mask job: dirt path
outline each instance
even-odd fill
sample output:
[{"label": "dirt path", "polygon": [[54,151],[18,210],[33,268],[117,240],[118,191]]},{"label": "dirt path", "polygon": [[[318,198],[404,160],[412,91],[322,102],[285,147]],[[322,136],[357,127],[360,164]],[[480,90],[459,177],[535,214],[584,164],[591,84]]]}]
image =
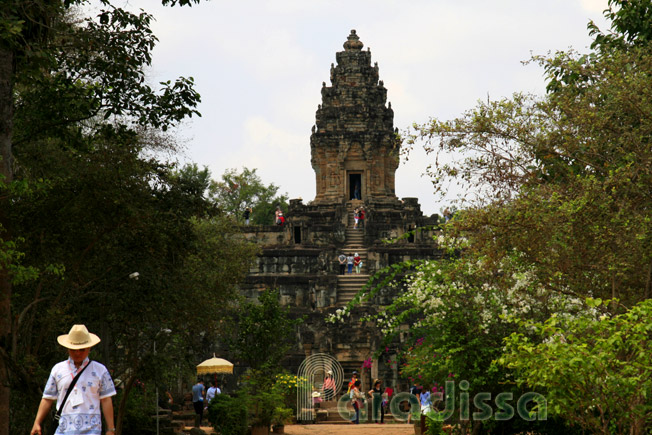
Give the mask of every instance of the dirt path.
[{"label": "dirt path", "polygon": [[414,435],[414,430],[413,425],[403,424],[386,424],[382,425],[376,424],[361,424],[357,425],[351,424],[314,424],[310,425],[285,425],[285,434],[294,435]]},{"label": "dirt path", "polygon": [[[384,425],[374,424],[361,424],[357,425],[351,424],[319,424],[297,425],[285,425],[285,434],[292,435],[414,435],[414,429],[412,424],[400,424],[393,423]],[[211,427],[200,427],[208,434],[215,434]],[[183,433],[189,433],[191,427],[186,427]]]}]

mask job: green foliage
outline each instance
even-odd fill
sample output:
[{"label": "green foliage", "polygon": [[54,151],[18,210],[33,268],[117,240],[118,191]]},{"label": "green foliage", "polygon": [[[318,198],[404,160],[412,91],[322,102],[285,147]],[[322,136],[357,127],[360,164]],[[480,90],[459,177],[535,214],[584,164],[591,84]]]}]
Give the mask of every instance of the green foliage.
[{"label": "green foliage", "polygon": [[274,220],[276,207],[280,207],[286,214],[288,206],[287,202],[288,198],[287,194],[278,195],[279,187],[272,184],[266,186],[256,173],[256,169],[251,170],[245,167],[240,173],[233,169],[227,170],[222,176],[221,181],[211,184],[211,196],[219,208],[239,222],[244,223],[243,212],[248,206],[253,209],[250,219],[251,224],[258,225],[271,225],[275,224]]},{"label": "green foliage", "polygon": [[274,387],[275,381],[275,373],[279,371],[279,365],[270,365],[257,369],[249,369],[246,374],[241,377],[241,387],[238,391],[238,396],[246,403],[248,411],[248,419],[249,425],[269,427],[272,423],[273,419],[276,414],[276,408],[283,405],[285,397],[282,390]]},{"label": "green foliage", "polygon": [[282,406],[276,406],[273,413],[271,421],[273,425],[280,426],[288,424],[292,421],[292,417],[294,412],[291,408],[287,408]]},{"label": "green foliage", "polygon": [[[423,385],[440,393],[445,393],[445,382],[452,381],[458,385],[462,380],[470,381],[469,395],[485,391],[495,397],[500,393],[511,392],[515,398],[528,390],[513,384],[510,371],[493,363],[504,352],[502,338],[521,328],[510,319],[545,319],[554,311],[562,323],[582,313],[596,313],[595,309],[587,308],[579,299],[551,291],[538,282],[533,268],[523,263],[518,255],[504,259],[497,273],[486,269],[486,258],[472,257],[473,250],[465,248],[467,241],[441,236],[438,240],[441,247],[452,253],[464,248],[457,257],[419,263],[411,262],[393,267],[405,273],[393,275],[398,279],[404,276],[405,286],[391,305],[385,308],[376,316],[371,317],[389,342],[408,327],[410,334],[411,345],[401,351],[399,370],[411,383]],[[546,429],[546,425],[539,422],[523,422],[519,420],[499,423],[504,430],[514,430],[517,426],[523,430]],[[459,415],[457,411],[445,423],[450,424],[458,421]],[[495,421],[484,421],[482,425],[488,427],[497,426]],[[371,292],[382,290],[376,286]]]},{"label": "green foliage", "polygon": [[276,409],[282,398],[276,391],[272,390],[266,391],[261,386],[252,391],[248,391],[246,397],[246,401],[249,405],[249,424],[253,426],[262,426],[269,427],[273,422],[277,413]]},{"label": "green foliage", "polygon": [[532,338],[522,333],[513,333],[506,340],[506,353],[498,362],[515,370],[517,382],[545,391],[549,413],[559,415],[593,433],[607,434],[616,433],[639,433],[652,422],[652,407],[649,396],[652,386],[652,300],[647,299],[622,314],[613,316],[604,315],[599,318],[579,316],[562,326],[557,317],[552,317],[544,322],[527,322],[524,326],[535,333]]},{"label": "green foliage", "polygon": [[207,196],[211,181],[211,172],[205,167],[200,170],[196,164],[187,164],[178,170],[171,172],[169,175],[171,182],[166,194],[171,202],[178,202],[181,207],[194,215],[207,217],[217,215],[218,211],[213,205]]},{"label": "green foliage", "polygon": [[443,422],[439,421],[440,420],[429,418],[431,417],[426,416],[426,429],[423,435],[442,435],[446,432],[443,431]]},{"label": "green foliage", "polygon": [[[130,408],[128,400],[137,378],[152,385],[168,383],[170,375],[194,369],[194,355],[212,343],[221,327],[220,319],[234,297],[237,282],[245,275],[256,249],[239,237],[230,221],[220,215],[206,194],[211,174],[194,166],[179,169],[154,157],[158,150],[175,151],[174,141],[160,132],[195,114],[199,96],[192,88],[192,79],[182,78],[150,88],[143,73],[151,62],[151,52],[156,40],[149,27],[152,17],[145,13],[132,14],[109,5],[94,18],[80,19],[63,13],[62,2],[30,2],[4,2],[0,8],[0,28],[7,28],[8,13],[29,13],[36,19],[25,22],[20,34],[13,33],[15,53],[13,141],[9,141],[15,160],[14,182],[0,193],[3,202],[0,227],[10,229],[13,239],[0,241],[0,261],[9,259],[14,287],[11,299],[10,329],[2,329],[2,349],[9,375],[1,381],[21,394],[12,394],[11,409],[20,409],[25,398],[36,406],[49,366],[63,358],[55,338],[75,323],[84,323],[103,338],[91,356],[105,363],[125,388],[116,405],[117,424]],[[26,410],[30,420],[12,414],[11,433],[28,432],[36,409]],[[47,35],[30,35],[30,26],[47,28]],[[139,280],[127,278],[136,270],[141,275]]]},{"label": "green foliage", "polygon": [[286,373],[280,373],[275,376],[275,381],[272,388],[278,392],[283,399],[282,403],[278,403],[278,407],[290,409],[291,414],[297,412],[297,390],[300,382],[306,382],[306,378],[298,378],[297,376]]},{"label": "green foliage", "polygon": [[16,103],[14,148],[27,140],[33,141],[54,136],[65,137],[76,142],[83,137],[83,129],[101,127],[105,122],[143,125],[164,130],[184,119],[200,113],[195,109],[201,98],[193,88],[193,78],[179,78],[173,84],[169,81],[159,83],[160,90],[153,89],[145,82],[145,71],[152,61],[151,54],[157,40],[150,28],[153,17],[145,12],[134,14],[120,8],[111,7],[100,11],[97,17],[84,19],[74,24],[71,17],[58,20],[51,31],[47,62],[41,69],[16,75]]},{"label": "green foliage", "polygon": [[[142,388],[135,388],[129,396],[127,400],[127,411],[123,423],[123,433],[136,433],[146,435],[156,435],[155,425],[151,416],[155,414],[154,403],[154,397],[146,394]],[[122,391],[118,394],[124,394]]]},{"label": "green foliage", "polygon": [[247,423],[247,407],[245,401],[239,397],[233,397],[226,394],[218,394],[211,402],[208,408],[208,420],[214,429],[222,435],[243,435],[247,433],[248,424]]},{"label": "green foliage", "polygon": [[261,376],[270,378],[270,387],[282,360],[295,341],[295,329],[303,320],[290,318],[289,308],[280,306],[280,291],[269,289],[259,293],[258,301],[245,303],[227,320],[231,327],[231,335],[225,338],[230,352],[236,360],[256,371],[267,375]]},{"label": "green foliage", "polygon": [[281,362],[295,341],[294,336],[296,327],[301,323],[303,319],[292,319],[289,314],[289,308],[283,308],[279,303],[279,290],[264,290],[259,295],[258,301],[244,303],[225,322],[231,326],[229,335],[224,338],[231,355],[242,365],[249,367],[247,373],[241,377],[242,386],[237,395],[248,403],[250,424],[268,426],[272,424],[277,407],[289,407],[292,391],[296,392],[296,379],[289,379],[287,375],[280,372]]},{"label": "green foliage", "polygon": [[652,251],[649,186],[652,182],[650,139],[652,135],[652,101],[647,97],[652,66],[652,52],[646,47],[635,47],[582,61],[574,53],[559,53],[552,59],[537,58],[538,62],[565,71],[586,75],[590,79],[561,86],[543,99],[517,94],[510,100],[482,103],[459,119],[423,125],[417,135],[428,140],[437,138],[439,152],[463,153],[467,158],[433,168],[438,179],[452,177],[470,183],[469,190],[491,193],[485,199],[462,213],[464,220],[456,220],[449,230],[468,237],[470,247],[491,260],[487,265],[492,269],[505,257],[516,251],[524,256],[524,261],[535,266],[540,280],[557,291],[606,298],[618,297],[628,306],[651,295],[649,273],[652,266]]},{"label": "green foliage", "polygon": [[[649,97],[652,55],[649,39],[650,1],[609,1],[613,33],[607,36],[596,33],[595,51],[583,56],[571,51],[532,59],[546,70],[549,94],[541,98],[517,93],[508,99],[482,102],[456,119],[416,125],[409,141],[424,141],[426,149],[438,155],[430,170],[437,189],[456,181],[478,198],[459,211],[437,240],[450,258],[440,261],[394,265],[374,278],[354,299],[353,305],[388,287],[397,287],[402,276],[405,289],[380,315],[371,318],[390,337],[408,325],[415,344],[403,351],[402,373],[417,382],[442,384],[447,376],[471,381],[471,391],[513,391],[515,397],[528,388],[543,392],[562,421],[600,433],[641,433],[650,423],[649,391],[652,368],[649,359],[649,298],[651,294],[652,230],[650,187],[652,183],[652,101]],[[548,425],[508,422],[512,430],[559,429],[559,420]],[[485,426],[505,430],[505,422],[493,422]],[[346,316],[351,306],[333,316],[336,321]],[[513,385],[513,370],[517,370],[519,385]],[[504,349],[501,338],[508,337],[508,350]],[[620,304],[602,302],[619,298]]]},{"label": "green foliage", "polygon": [[604,10],[604,15],[611,23],[611,31],[607,34],[603,33],[593,22],[589,22],[589,34],[595,37],[591,48],[598,48],[603,50],[607,50],[611,48],[623,49],[630,45],[644,45],[652,41],[652,8],[649,0],[608,0],[608,9]]}]

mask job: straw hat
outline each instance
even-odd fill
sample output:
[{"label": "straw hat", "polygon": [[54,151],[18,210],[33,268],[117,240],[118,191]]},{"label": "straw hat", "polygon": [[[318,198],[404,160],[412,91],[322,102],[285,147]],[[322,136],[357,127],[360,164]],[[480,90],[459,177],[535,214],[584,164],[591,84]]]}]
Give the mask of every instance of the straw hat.
[{"label": "straw hat", "polygon": [[314,391],[312,394],[313,399],[314,398],[317,398],[321,396],[321,395],[318,391]]},{"label": "straw hat", "polygon": [[60,335],[57,340],[60,345],[69,349],[83,349],[92,347],[100,342],[100,338],[96,334],[89,333],[85,325],[74,325],[68,334]]}]

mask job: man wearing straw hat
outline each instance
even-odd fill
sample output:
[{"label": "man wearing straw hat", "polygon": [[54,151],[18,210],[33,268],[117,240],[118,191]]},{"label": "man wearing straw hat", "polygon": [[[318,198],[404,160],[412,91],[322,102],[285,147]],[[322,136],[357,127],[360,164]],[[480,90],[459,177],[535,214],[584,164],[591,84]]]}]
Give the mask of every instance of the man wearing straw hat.
[{"label": "man wearing straw hat", "polygon": [[105,366],[98,362],[89,360],[90,348],[99,343],[100,339],[97,335],[90,333],[84,325],[74,325],[69,333],[58,337],[58,343],[68,349],[69,358],[57,364],[53,367],[45,388],[30,435],[42,435],[41,425],[52,406],[56,401],[58,408],[63,400],[72,381],[79,371],[83,371],[66,400],[60,418],[56,434],[102,434],[102,427],[100,407],[107,425],[106,435],[114,435],[115,431],[113,406],[111,397],[117,393],[110,375]]}]

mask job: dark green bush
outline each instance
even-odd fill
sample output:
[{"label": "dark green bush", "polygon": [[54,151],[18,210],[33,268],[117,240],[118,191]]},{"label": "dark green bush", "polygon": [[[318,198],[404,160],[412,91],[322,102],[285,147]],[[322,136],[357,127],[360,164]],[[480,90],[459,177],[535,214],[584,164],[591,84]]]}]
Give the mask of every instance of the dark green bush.
[{"label": "dark green bush", "polygon": [[245,435],[248,427],[247,422],[247,407],[243,400],[224,394],[218,394],[211,402],[208,408],[208,419],[214,429],[222,435]]},{"label": "dark green bush", "polygon": [[[130,434],[155,435],[155,422],[152,418],[155,412],[154,402],[154,398],[148,396],[138,388],[133,388],[127,399],[127,403],[126,410],[123,422],[123,433]],[[114,398],[114,404],[117,410],[117,405],[121,398],[122,390],[118,397]]]},{"label": "dark green bush", "polygon": [[442,430],[443,423],[440,421],[431,418],[427,416],[426,417],[425,421],[426,423],[426,429],[424,433],[424,435],[439,435],[444,434],[443,429]]}]

